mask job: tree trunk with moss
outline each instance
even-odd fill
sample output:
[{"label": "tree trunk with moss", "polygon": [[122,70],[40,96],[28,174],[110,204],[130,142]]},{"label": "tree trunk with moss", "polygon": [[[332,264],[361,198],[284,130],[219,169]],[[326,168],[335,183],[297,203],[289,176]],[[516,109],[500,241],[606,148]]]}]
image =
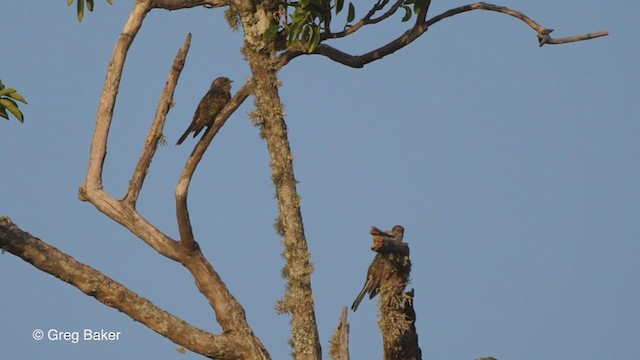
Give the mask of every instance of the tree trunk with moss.
[{"label": "tree trunk with moss", "polygon": [[253,77],[253,87],[254,101],[256,108],[251,115],[252,120],[260,129],[262,138],[266,141],[270,158],[270,163],[279,211],[279,216],[275,223],[276,230],[283,237],[285,265],[282,272],[287,282],[287,288],[283,298],[278,303],[277,308],[278,312],[291,314],[292,335],[291,342],[295,359],[321,359],[321,348],[315,319],[314,302],[311,286],[311,275],[313,271],[305,235],[293,167],[293,156],[290,148],[284,114],[278,88],[276,48],[274,40],[265,40],[263,35],[269,26],[277,23],[279,18],[278,3],[274,1],[254,5],[247,2],[234,5],[243,27],[244,35],[243,51],[250,65]]}]

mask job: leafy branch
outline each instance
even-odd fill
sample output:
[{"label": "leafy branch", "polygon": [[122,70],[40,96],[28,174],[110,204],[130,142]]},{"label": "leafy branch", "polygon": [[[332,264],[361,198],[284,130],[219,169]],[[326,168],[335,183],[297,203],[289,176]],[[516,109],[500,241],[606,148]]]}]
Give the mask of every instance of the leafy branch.
[{"label": "leafy branch", "polygon": [[[85,5],[86,3],[86,8],[91,12],[93,12],[94,6],[94,0],[77,0],[77,17],[79,22],[81,22],[84,16],[84,11]],[[70,6],[73,4],[74,0],[67,0],[67,5]],[[111,5],[113,0],[105,0]]]},{"label": "leafy branch", "polygon": [[[336,33],[331,30],[332,14],[339,15],[345,7],[345,0],[299,0],[301,1],[288,3],[280,23],[273,24],[265,32],[264,36],[266,40],[272,40],[279,35],[286,39],[286,47],[290,50],[295,49],[311,54],[323,40],[330,38],[339,38],[353,33],[365,25],[377,23],[388,18],[401,8],[405,11],[402,22],[409,21],[413,16],[428,8],[431,0],[397,0],[389,6],[389,0],[378,0],[361,20],[354,24],[353,22],[356,18],[356,8],[353,2],[348,2],[346,19],[341,31]],[[375,18],[373,16],[386,9],[383,14]]]},{"label": "leafy branch", "polygon": [[[444,19],[464,13],[477,10],[497,12],[514,17],[522,21],[536,32],[539,46],[550,44],[562,44],[593,39],[608,35],[608,31],[604,30],[592,33],[588,33],[560,38],[552,38],[550,35],[553,29],[547,28],[530,18],[521,12],[502,6],[479,2],[453,8],[427,20],[426,16],[430,4],[430,0],[424,1],[424,7],[419,7],[414,25],[398,37],[386,44],[361,55],[352,55],[325,44],[320,44],[311,51],[303,51],[299,49],[288,49],[280,55],[280,68],[293,59],[301,55],[315,54],[324,56],[344,65],[355,68],[361,68],[367,64],[380,59],[403,48],[411,43],[426,32],[430,27]],[[351,34],[363,26],[373,23],[378,19],[387,17],[390,10],[378,18],[374,18],[368,14],[357,24],[343,32],[332,34],[323,34],[322,38],[326,36],[332,38],[344,37]],[[378,1],[377,5],[387,1]]]},{"label": "leafy branch", "polygon": [[14,116],[21,122],[25,120],[22,111],[20,110],[16,101],[28,104],[26,100],[22,95],[18,93],[16,89],[12,88],[6,88],[0,79],[0,116],[5,118],[5,119],[9,120],[8,111]]}]

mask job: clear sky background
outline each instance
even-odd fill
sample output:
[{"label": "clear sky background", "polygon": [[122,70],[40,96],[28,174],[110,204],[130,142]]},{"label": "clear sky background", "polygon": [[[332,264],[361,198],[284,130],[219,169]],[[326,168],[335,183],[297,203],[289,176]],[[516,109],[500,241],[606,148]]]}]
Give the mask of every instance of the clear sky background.
[{"label": "clear sky background", "polygon": [[[539,48],[534,31],[511,17],[485,12],[470,12],[439,23],[410,46],[363,69],[350,69],[319,56],[297,58],[280,73],[306,232],[316,270],[312,279],[319,329],[325,356],[342,307],[350,305],[362,286],[371,259],[369,226],[387,229],[401,223],[411,250],[419,340],[425,359],[468,359],[491,355],[501,359],[637,359],[640,322],[640,162],[639,1],[548,0],[534,1],[504,0],[500,4],[520,10],[552,29],[557,37],[608,29],[611,36],[585,42]],[[214,315],[185,268],[159,255],[126,230],[77,198],[78,187],[84,181],[98,100],[113,47],[131,8],[131,1],[114,1],[113,7],[100,0],[81,24],[63,1],[3,1],[0,5],[1,26],[0,79],[26,96],[25,123],[0,121],[0,215],[7,215],[23,229],[97,269],[170,312],[201,328],[217,332]],[[129,54],[115,112],[104,176],[106,190],[118,197],[123,195],[142,147],[173,58],[188,32],[193,32],[192,46],[164,132],[170,145],[158,149],[138,205],[142,214],[170,236],[177,237],[173,192],[181,170],[196,141],[189,139],[180,148],[172,145],[187,126],[199,101],[214,77],[225,75],[234,80],[234,92],[250,73],[239,52],[242,36],[229,30],[219,9],[200,8],[171,12],[155,10],[148,17]],[[245,308],[250,323],[275,360],[289,358],[289,317],[274,314],[274,303],[283,293],[281,246],[272,226],[277,213],[265,144],[247,118],[253,102],[248,99],[219,133],[196,172],[188,199],[195,234],[204,252]],[[115,359],[120,358],[195,359],[198,355],[177,353],[177,346],[137,322],[6,252],[0,258],[0,357],[10,359],[69,358]],[[349,312],[352,359],[382,359],[375,301],[364,301],[357,313]],[[120,341],[107,343],[35,341],[30,337],[35,328],[80,331],[85,328],[123,332]],[[399,15],[386,25],[332,45],[358,55],[403,33]],[[464,2],[433,0],[432,16]],[[366,2],[357,2],[361,15]]]}]

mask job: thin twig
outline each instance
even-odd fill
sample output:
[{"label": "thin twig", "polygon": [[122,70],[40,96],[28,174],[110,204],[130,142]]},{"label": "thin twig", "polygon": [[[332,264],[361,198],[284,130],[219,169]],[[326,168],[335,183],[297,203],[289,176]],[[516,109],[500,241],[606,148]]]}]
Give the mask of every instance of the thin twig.
[{"label": "thin twig", "polygon": [[153,0],[153,7],[168,10],[176,10],[190,8],[199,6],[203,6],[207,8],[211,8],[220,7],[228,5],[228,1],[224,0]]},{"label": "thin twig", "polygon": [[398,0],[385,13],[374,19],[372,19],[373,15],[384,8],[387,4],[389,0],[384,0],[376,3],[367,13],[364,17],[352,26],[342,31],[337,33],[333,33],[329,31],[321,33],[321,40],[342,38],[349,35],[354,33],[363,27],[370,24],[374,24],[379,22],[389,17],[395,13],[398,8],[403,4],[403,0]]},{"label": "thin twig", "polygon": [[544,43],[551,44],[563,44],[567,43],[587,40],[594,39],[600,37],[607,36],[609,31],[603,30],[593,33],[589,33],[578,35],[554,39],[550,38]]}]

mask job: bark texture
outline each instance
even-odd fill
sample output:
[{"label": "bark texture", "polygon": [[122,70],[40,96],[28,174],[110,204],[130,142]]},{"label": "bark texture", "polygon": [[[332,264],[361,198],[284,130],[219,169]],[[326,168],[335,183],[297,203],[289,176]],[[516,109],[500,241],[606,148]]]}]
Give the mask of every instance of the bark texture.
[{"label": "bark texture", "polygon": [[252,114],[252,119],[260,129],[262,138],[266,141],[270,159],[270,164],[279,212],[279,216],[276,222],[276,229],[283,237],[285,264],[283,274],[287,282],[285,295],[277,304],[278,311],[291,314],[293,358],[298,359],[321,359],[321,348],[317,329],[311,285],[311,276],[313,269],[305,236],[300,205],[300,198],[297,192],[293,166],[293,157],[289,143],[283,109],[278,88],[276,48],[274,41],[265,41],[262,36],[269,26],[279,20],[278,5],[277,1],[267,1],[257,4],[237,1],[233,3],[242,23],[244,34],[244,42],[243,51],[250,65],[253,77],[253,89],[255,110]]},{"label": "bark texture", "polygon": [[40,270],[48,273],[77,288],[81,291],[108,306],[116,309],[184,348],[211,358],[228,360],[237,359],[260,359],[252,355],[252,348],[247,346],[246,337],[237,336],[233,334],[216,335],[193,326],[172,314],[159,308],[146,298],[140,296],[114,280],[106,276],[97,270],[80,262],[56,248],[23,231],[7,217],[0,217],[0,250],[7,251],[21,258]]}]

